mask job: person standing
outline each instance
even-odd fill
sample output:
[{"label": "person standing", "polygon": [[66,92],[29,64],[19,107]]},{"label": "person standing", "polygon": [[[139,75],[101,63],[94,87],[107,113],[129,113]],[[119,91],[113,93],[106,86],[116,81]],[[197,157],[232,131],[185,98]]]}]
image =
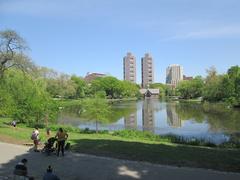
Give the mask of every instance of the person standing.
[{"label": "person standing", "polygon": [[12,123],[11,123],[14,128],[16,127],[16,121],[14,120],[13,119]]},{"label": "person standing", "polygon": [[59,128],[59,129],[55,137],[56,139],[57,137],[57,156],[59,156],[60,149],[62,153],[62,156],[64,156],[64,151],[65,141],[68,137],[68,135],[65,131],[64,132],[62,128]]},{"label": "person standing", "polygon": [[34,146],[34,151],[36,152],[40,152],[38,151],[39,137],[39,131],[37,127],[36,127],[32,133],[31,139],[33,140]]},{"label": "person standing", "polygon": [[46,130],[47,137],[50,137],[51,131],[49,127],[47,127]]}]

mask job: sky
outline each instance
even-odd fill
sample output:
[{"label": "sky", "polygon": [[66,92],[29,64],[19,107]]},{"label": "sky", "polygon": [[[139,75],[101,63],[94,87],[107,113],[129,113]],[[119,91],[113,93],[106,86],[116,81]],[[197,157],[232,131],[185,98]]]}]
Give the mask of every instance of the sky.
[{"label": "sky", "polygon": [[206,76],[206,69],[212,66],[216,67],[219,73],[225,73],[229,67],[240,64],[240,0],[0,0],[0,30],[13,29],[26,40],[30,49],[27,53],[36,64],[54,69],[57,71],[69,74],[75,74],[79,76],[85,76],[87,72],[93,72],[106,73],[123,80],[123,58],[127,52],[132,52],[135,56],[137,60],[137,81],[141,83],[141,65],[140,61],[145,53],[150,53],[154,59],[155,73],[155,82],[165,82],[166,74],[166,68],[171,64],[179,64],[183,66],[184,74],[188,76],[194,76],[199,75]]}]

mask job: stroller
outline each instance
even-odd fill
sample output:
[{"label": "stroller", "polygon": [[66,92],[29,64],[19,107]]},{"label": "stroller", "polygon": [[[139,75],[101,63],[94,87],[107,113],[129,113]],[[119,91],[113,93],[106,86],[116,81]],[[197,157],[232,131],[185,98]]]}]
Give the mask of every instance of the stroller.
[{"label": "stroller", "polygon": [[52,138],[49,138],[45,144],[44,148],[42,149],[42,153],[46,153],[48,155],[52,154],[51,153],[56,151],[56,145],[54,148],[55,142],[58,140],[54,137],[50,137]]}]

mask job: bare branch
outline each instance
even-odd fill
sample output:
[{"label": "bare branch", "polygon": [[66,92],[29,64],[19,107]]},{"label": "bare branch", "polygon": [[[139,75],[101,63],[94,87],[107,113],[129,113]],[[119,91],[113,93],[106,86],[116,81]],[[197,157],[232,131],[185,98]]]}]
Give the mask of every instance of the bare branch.
[{"label": "bare branch", "polygon": [[19,58],[26,58],[22,55],[21,55],[24,50],[27,49],[26,43],[25,42],[23,38],[18,35],[15,31],[9,30],[5,30],[7,31],[0,31],[0,75],[1,77],[5,70],[14,67],[16,67],[23,70],[24,68],[24,64],[22,60],[19,61]]}]

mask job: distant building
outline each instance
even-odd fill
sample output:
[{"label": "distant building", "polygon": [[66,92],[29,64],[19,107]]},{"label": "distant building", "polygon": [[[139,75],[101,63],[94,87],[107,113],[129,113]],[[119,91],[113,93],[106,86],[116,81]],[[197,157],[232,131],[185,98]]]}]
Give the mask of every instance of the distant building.
[{"label": "distant building", "polygon": [[154,72],[153,59],[149,53],[146,53],[144,57],[141,59],[142,71],[142,86],[143,88],[147,88],[148,86],[154,82]]},{"label": "distant building", "polygon": [[140,89],[139,91],[141,92],[139,93],[145,97],[159,98],[160,91],[158,90],[160,89]]},{"label": "distant building", "polygon": [[136,59],[134,55],[132,53],[128,52],[126,56],[123,59],[123,66],[124,76],[124,80],[129,81],[133,83],[136,83]]},{"label": "distant building", "polygon": [[191,76],[188,77],[188,76],[183,75],[183,80],[193,80],[193,77]]},{"label": "distant building", "polygon": [[86,82],[90,82],[96,79],[97,78],[101,77],[105,77],[106,75],[107,74],[95,73],[90,73],[88,72],[84,79]]},{"label": "distant building", "polygon": [[179,82],[183,80],[183,67],[179,65],[175,64],[174,64],[172,65],[171,65],[167,68],[166,73],[166,84],[167,84],[173,87],[176,87]]}]

